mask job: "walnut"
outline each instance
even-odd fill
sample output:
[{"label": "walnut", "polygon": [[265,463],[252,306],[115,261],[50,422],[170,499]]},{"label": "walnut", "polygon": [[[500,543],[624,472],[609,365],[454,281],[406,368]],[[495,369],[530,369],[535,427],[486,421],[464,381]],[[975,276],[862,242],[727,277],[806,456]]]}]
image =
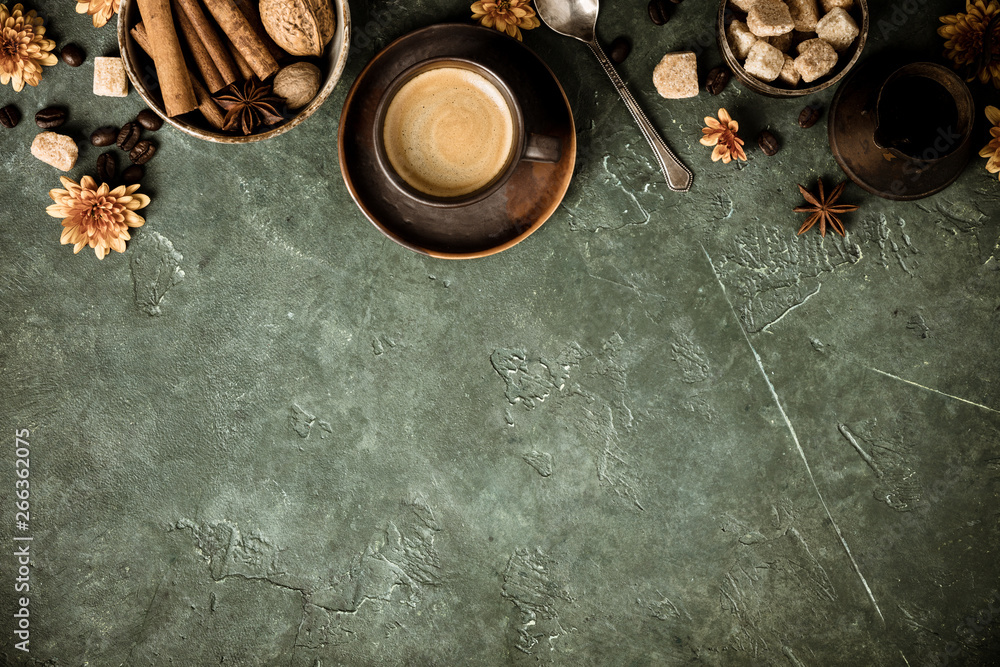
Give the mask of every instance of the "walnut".
[{"label": "walnut", "polygon": [[333,36],[336,25],[332,0],[261,0],[259,7],[262,21],[268,34],[282,49],[295,56],[320,56]]},{"label": "walnut", "polygon": [[273,83],[273,92],[284,99],[290,109],[298,109],[309,103],[315,96],[319,89],[322,76],[319,68],[309,62],[297,62],[282,68],[275,76]]}]

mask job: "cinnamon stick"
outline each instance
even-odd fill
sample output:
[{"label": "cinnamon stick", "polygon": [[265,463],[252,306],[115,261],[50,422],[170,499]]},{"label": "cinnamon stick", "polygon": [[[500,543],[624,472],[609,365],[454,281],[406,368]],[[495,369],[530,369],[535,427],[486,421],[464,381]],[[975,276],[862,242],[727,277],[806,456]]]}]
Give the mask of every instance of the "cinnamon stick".
[{"label": "cinnamon stick", "polygon": [[[198,103],[198,109],[209,124],[217,129],[221,129],[224,123],[224,117],[219,107],[209,93],[197,78],[194,73],[189,71],[192,86]],[[130,31],[137,45],[152,58],[148,37],[143,24],[138,22]]]},{"label": "cinnamon stick", "polygon": [[[239,78],[238,72],[227,47],[223,42],[211,20],[206,16],[198,0],[174,0],[175,6],[179,8],[178,15],[185,15],[197,33],[204,48],[210,56],[212,61],[226,85],[231,84]],[[209,85],[209,89],[213,92],[217,91]],[[209,83],[206,77],[205,84]]]},{"label": "cinnamon stick", "polygon": [[220,108],[211,95],[200,82],[196,80],[192,80],[194,90],[198,103],[198,108],[207,122],[218,130],[222,130],[225,118]]},{"label": "cinnamon stick", "polygon": [[191,83],[190,77],[175,29],[169,0],[138,0],[138,5],[146,30],[167,116],[173,117],[194,110],[198,106]]},{"label": "cinnamon stick", "polygon": [[254,75],[254,71],[236,48],[232,41],[225,37],[225,42],[229,50],[235,64],[241,74],[242,78],[247,79]]},{"label": "cinnamon stick", "polygon": [[[195,65],[205,83],[206,88],[212,92],[217,92],[233,81],[226,82],[202,41],[197,30],[184,11],[178,10],[177,15],[178,23]],[[179,4],[175,1],[175,8]]]},{"label": "cinnamon stick", "polygon": [[[248,20],[237,6],[233,0],[206,0],[206,6],[222,30],[251,67],[258,78],[263,81],[276,72],[279,68],[277,61],[270,53],[265,45],[255,33]],[[141,0],[147,2],[157,1],[162,2],[166,0]]]},{"label": "cinnamon stick", "polygon": [[288,57],[289,54],[276,44],[268,34],[262,22],[259,11],[259,3],[253,0],[235,0],[237,6],[247,19],[255,33],[265,45],[271,55],[278,61]]}]

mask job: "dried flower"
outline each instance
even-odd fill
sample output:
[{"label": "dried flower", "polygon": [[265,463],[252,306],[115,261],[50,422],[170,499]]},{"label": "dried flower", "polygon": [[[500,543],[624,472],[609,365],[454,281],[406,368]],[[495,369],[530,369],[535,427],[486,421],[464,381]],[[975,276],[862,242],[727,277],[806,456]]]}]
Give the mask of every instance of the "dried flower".
[{"label": "dried flower", "polygon": [[988,120],[994,126],[989,130],[992,138],[988,145],[981,149],[979,155],[989,159],[986,165],[986,170],[990,173],[996,173],[1000,172],[1000,109],[993,106],[987,106],[985,112]]},{"label": "dried flower", "polygon": [[25,83],[31,86],[37,86],[42,74],[42,66],[51,66],[57,64],[57,56],[51,52],[55,47],[55,41],[43,37],[46,31],[43,26],[44,18],[38,17],[34,9],[23,15],[23,5],[17,3],[10,12],[5,4],[0,4],[0,84],[6,85],[10,81],[15,92],[21,91]]},{"label": "dried flower", "polygon": [[712,117],[705,117],[704,121],[706,125],[702,130],[703,136],[700,140],[701,144],[715,147],[711,157],[713,161],[722,160],[726,165],[734,158],[744,161],[748,160],[743,148],[744,141],[736,136],[739,129],[739,123],[732,119],[726,110],[723,108],[718,110],[718,120]]},{"label": "dried flower", "polygon": [[966,0],[966,13],[943,16],[939,19],[944,25],[938,28],[938,34],[946,39],[945,46],[945,55],[959,67],[967,70],[969,82],[978,77],[982,83],[987,83],[992,79],[994,86],[1000,88],[1000,4],[995,0],[990,0],[988,4],[982,0]]},{"label": "dried flower", "polygon": [[844,226],[838,216],[844,213],[857,210],[859,207],[855,205],[835,205],[847,184],[846,180],[839,184],[829,195],[825,196],[823,182],[821,178],[818,182],[818,195],[814,196],[801,185],[798,186],[808,205],[794,208],[794,212],[804,212],[812,214],[799,229],[798,234],[802,234],[810,229],[818,222],[821,236],[825,237],[826,227],[828,226],[841,236],[845,236]]},{"label": "dried flower", "polygon": [[104,26],[110,19],[115,14],[119,11],[120,0],[79,0],[76,5],[76,12],[81,14],[85,13],[91,15],[93,27],[98,28]]},{"label": "dried flower", "polygon": [[104,182],[98,187],[93,177],[84,176],[79,184],[66,177],[59,177],[65,189],[52,189],[48,195],[56,202],[45,210],[50,216],[62,218],[63,231],[60,240],[62,244],[74,244],[74,253],[78,253],[85,245],[94,249],[98,259],[102,259],[111,250],[124,253],[126,240],[131,238],[128,229],[142,226],[146,220],[134,212],[148,205],[150,201],[148,196],[137,192],[139,184],[119,186],[113,190]]},{"label": "dried flower", "polygon": [[504,32],[522,42],[521,28],[525,30],[536,28],[541,24],[530,4],[530,0],[479,0],[471,5],[472,17],[486,27],[494,27],[499,31]]},{"label": "dried flower", "polygon": [[244,135],[249,135],[258,125],[268,125],[280,122],[283,118],[279,110],[284,104],[284,100],[274,95],[271,84],[263,84],[255,77],[250,77],[242,86],[237,82],[232,84],[217,95],[215,99],[226,112],[223,128],[225,131],[240,129]]}]

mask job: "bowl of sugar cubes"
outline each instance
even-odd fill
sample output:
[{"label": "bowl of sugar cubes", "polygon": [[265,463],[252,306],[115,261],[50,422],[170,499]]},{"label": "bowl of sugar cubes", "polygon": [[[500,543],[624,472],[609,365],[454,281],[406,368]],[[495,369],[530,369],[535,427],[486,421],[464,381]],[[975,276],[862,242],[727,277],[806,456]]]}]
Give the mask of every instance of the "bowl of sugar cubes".
[{"label": "bowl of sugar cubes", "polygon": [[721,0],[718,16],[717,39],[724,59],[739,80],[754,92],[773,97],[797,97],[817,92],[831,86],[843,78],[856,63],[861,55],[869,29],[869,16],[867,0]]}]

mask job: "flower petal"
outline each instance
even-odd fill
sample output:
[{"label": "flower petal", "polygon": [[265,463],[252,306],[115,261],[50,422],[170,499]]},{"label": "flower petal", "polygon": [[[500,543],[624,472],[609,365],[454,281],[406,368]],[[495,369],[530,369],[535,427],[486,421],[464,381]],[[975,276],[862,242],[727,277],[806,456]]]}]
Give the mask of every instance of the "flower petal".
[{"label": "flower petal", "polygon": [[990,123],[996,126],[1000,126],[1000,109],[991,105],[987,106],[985,110],[986,116]]}]

